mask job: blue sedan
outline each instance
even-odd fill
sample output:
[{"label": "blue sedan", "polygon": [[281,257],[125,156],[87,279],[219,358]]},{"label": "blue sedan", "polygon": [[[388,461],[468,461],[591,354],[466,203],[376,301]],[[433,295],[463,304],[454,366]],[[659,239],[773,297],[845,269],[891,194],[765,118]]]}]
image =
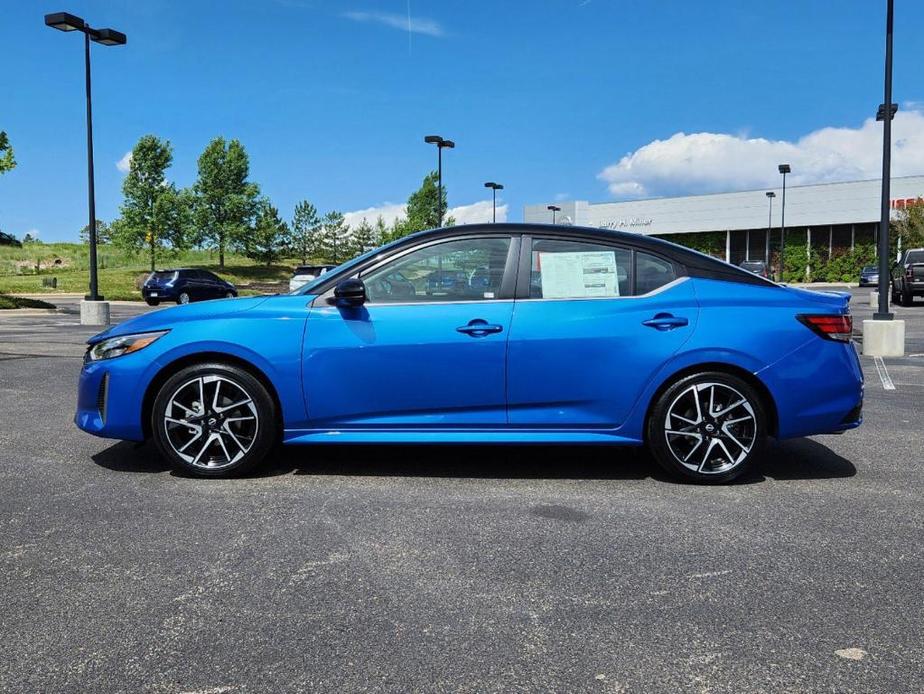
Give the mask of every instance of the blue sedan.
[{"label": "blue sedan", "polygon": [[[848,294],[785,288],[747,271],[665,241],[630,233],[543,225],[492,224],[455,227],[418,233],[367,253],[327,273],[291,294],[181,306],[136,317],[91,338],[80,377],[76,425],[97,436],[139,441],[152,438],[164,457],[181,471],[204,476],[237,475],[260,464],[276,444],[389,443],[607,444],[648,447],[659,464],[679,478],[700,482],[726,482],[747,471],[768,439],[843,432],[860,425],[864,382],[854,346]],[[457,279],[432,292],[433,273],[450,273]]]}]

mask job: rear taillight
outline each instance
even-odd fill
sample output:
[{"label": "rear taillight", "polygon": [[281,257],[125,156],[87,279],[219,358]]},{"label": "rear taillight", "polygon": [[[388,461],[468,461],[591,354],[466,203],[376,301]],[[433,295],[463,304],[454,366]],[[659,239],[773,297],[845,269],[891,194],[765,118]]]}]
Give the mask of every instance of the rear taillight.
[{"label": "rear taillight", "polygon": [[798,320],[820,336],[827,339],[844,342],[850,342],[852,331],[852,317],[848,315],[810,314],[802,314],[797,316]]}]

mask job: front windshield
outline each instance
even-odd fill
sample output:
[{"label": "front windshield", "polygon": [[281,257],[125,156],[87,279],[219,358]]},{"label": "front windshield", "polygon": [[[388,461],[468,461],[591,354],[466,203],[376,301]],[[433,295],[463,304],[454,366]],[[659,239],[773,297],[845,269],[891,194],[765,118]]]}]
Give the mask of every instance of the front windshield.
[{"label": "front windshield", "polygon": [[368,251],[331,269],[289,293],[291,295],[303,295],[313,293],[314,288],[323,282],[326,282],[335,276],[349,274],[350,269],[356,266],[366,260],[388,249],[407,237],[400,239],[375,248]]}]

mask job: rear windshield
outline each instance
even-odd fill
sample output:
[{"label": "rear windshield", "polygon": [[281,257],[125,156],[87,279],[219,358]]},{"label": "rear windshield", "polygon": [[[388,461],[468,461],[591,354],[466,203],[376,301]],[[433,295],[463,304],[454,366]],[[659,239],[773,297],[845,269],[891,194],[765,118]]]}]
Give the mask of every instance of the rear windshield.
[{"label": "rear windshield", "polygon": [[917,250],[919,251],[909,251],[905,262],[910,264],[913,263],[924,263],[924,251]]},{"label": "rear windshield", "polygon": [[151,279],[169,279],[174,277],[177,273],[177,271],[171,271],[156,271],[151,274]]},{"label": "rear windshield", "polygon": [[741,264],[741,267],[746,268],[764,268],[764,261],[746,261]]},{"label": "rear windshield", "polygon": [[298,266],[295,271],[295,274],[317,274],[323,271],[325,268],[321,266]]}]

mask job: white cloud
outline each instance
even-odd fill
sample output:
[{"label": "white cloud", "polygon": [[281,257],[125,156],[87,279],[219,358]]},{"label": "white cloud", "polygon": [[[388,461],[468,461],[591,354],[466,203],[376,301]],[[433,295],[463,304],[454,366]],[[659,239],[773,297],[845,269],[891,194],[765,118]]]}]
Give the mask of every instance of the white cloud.
[{"label": "white cloud", "polygon": [[386,225],[390,226],[396,218],[404,218],[406,215],[406,205],[390,203],[386,202],[381,205],[344,213],[344,219],[346,224],[352,227],[356,227],[364,218],[370,224],[374,225],[381,215]]},{"label": "white cloud", "polygon": [[437,21],[424,18],[415,18],[395,13],[372,11],[350,11],[343,14],[345,18],[358,22],[377,23],[395,29],[436,37],[441,37],[446,33]]},{"label": "white cloud", "polygon": [[130,165],[132,156],[132,152],[128,151],[123,156],[116,164],[116,168],[120,171],[127,174],[130,169]]},{"label": "white cloud", "polygon": [[[779,184],[778,163],[792,164],[792,173],[787,179],[794,184],[803,184],[876,178],[881,175],[882,125],[870,117],[858,128],[821,128],[794,141],[772,140],[720,133],[677,133],[665,140],[655,140],[630,153],[598,174],[615,197],[631,198],[753,189]],[[908,109],[907,103],[893,121],[892,176],[924,174],[924,109]]]},{"label": "white cloud", "polygon": [[[406,204],[385,203],[381,205],[344,213],[345,222],[352,227],[358,226],[364,218],[369,224],[374,224],[380,214],[383,218],[386,224],[390,226],[396,218],[404,218],[406,214]],[[457,224],[466,224],[492,222],[492,200],[487,200],[450,208],[445,213],[446,218],[453,217]],[[497,222],[503,222],[507,220],[508,205],[499,203],[497,207]]]},{"label": "white cloud", "polygon": [[[471,204],[450,208],[447,212],[447,217],[454,217],[456,224],[463,224],[484,223],[492,221],[492,200],[486,200]],[[507,218],[508,205],[499,203],[497,207],[497,222],[505,222]]]}]

